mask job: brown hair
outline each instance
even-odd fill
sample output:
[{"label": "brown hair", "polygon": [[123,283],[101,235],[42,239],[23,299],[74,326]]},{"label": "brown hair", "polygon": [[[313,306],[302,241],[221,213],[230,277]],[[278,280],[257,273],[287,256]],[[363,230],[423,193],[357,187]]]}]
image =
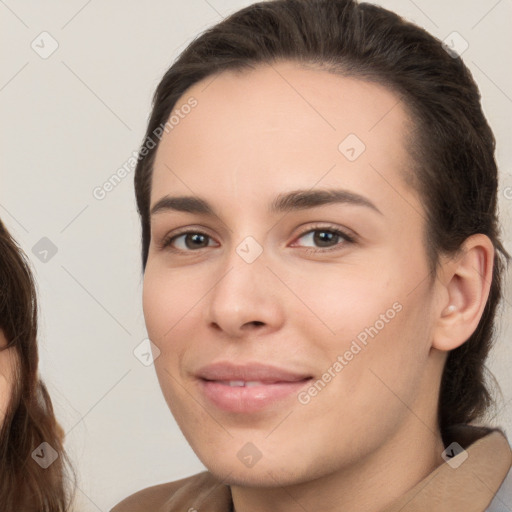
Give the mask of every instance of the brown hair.
[{"label": "brown hair", "polygon": [[274,0],[251,5],[233,14],[198,37],[186,48],[164,76],[155,92],[152,112],[135,173],[135,192],[142,225],[142,262],[145,269],[150,241],[150,221],[149,210],[152,168],[158,144],[154,144],[148,152],[147,144],[167,121],[177,102],[189,87],[207,77],[228,70],[240,70],[284,60],[382,84],[397,94],[407,107],[414,125],[408,145],[415,169],[406,179],[422,197],[426,213],[425,246],[433,280],[441,254],[456,255],[469,235],[482,233],[488,236],[496,249],[490,294],[478,327],[467,342],[449,354],[442,378],[438,415],[441,432],[454,424],[465,423],[481,418],[493,401],[485,380],[485,361],[493,341],[495,312],[501,298],[503,265],[510,257],[500,241],[497,214],[498,173],[494,156],[495,139],[482,111],[479,91],[469,71],[460,58],[445,51],[441,42],[424,30],[381,7],[352,0]]},{"label": "brown hair", "polygon": [[[37,324],[37,305],[34,281],[25,255],[0,221],[0,328],[7,340],[7,345],[0,350],[13,349],[15,354],[13,389],[0,433],[0,500],[2,511],[11,512],[17,511],[62,512],[68,510],[71,502],[71,493],[67,491],[65,468],[70,466],[63,447],[64,433],[55,418],[51,400],[46,388],[38,375]],[[58,454],[57,459],[44,470],[31,455],[44,442],[48,443]]]}]

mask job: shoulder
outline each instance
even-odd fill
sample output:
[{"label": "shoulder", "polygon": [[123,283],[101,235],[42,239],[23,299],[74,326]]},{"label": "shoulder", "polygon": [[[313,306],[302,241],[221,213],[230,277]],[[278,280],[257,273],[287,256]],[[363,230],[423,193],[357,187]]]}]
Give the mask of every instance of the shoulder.
[{"label": "shoulder", "polygon": [[154,512],[170,512],[174,510],[181,510],[185,511],[197,509],[202,502],[207,497],[220,507],[211,510],[230,510],[224,507],[230,503],[231,496],[229,488],[216,479],[211,473],[206,471],[201,473],[172,482],[153,486],[139,491],[123,500],[114,507],[110,512],[146,512],[150,510]]},{"label": "shoulder", "polygon": [[110,512],[138,512],[147,509],[157,512],[163,511],[166,503],[180,488],[185,488],[196,481],[203,473],[171,482],[157,485],[143,489],[129,496],[115,506]]}]

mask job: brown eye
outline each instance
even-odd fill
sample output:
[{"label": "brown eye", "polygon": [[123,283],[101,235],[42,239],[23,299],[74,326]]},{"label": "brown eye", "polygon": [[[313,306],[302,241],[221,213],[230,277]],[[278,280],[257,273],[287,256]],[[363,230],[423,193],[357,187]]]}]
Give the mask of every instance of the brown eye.
[{"label": "brown eye", "polygon": [[331,243],[336,242],[335,245],[339,241],[340,235],[329,231],[315,231],[313,238],[314,242],[321,247],[325,246],[326,243],[329,247]]},{"label": "brown eye", "polygon": [[[192,234],[184,234],[185,246],[190,249],[202,248],[203,247],[208,246],[208,236],[200,233],[194,233]],[[205,244],[206,241],[206,246]]]},{"label": "brown eye", "polygon": [[314,245],[301,245],[304,247],[314,251],[315,247],[319,249],[323,248],[328,249],[335,249],[345,244],[354,242],[353,238],[338,229],[316,228],[317,229],[310,230],[302,234],[297,240],[303,239]]},{"label": "brown eye", "polygon": [[163,248],[169,247],[173,250],[180,251],[191,251],[208,247],[211,240],[210,236],[202,232],[188,231],[165,239],[162,245]]}]

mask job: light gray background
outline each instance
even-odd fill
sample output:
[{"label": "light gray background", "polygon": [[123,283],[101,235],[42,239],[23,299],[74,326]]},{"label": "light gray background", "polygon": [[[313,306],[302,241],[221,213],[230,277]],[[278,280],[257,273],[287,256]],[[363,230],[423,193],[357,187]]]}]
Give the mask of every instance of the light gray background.
[{"label": "light gray background", "polygon": [[[94,188],[101,185],[137,151],[145,130],[152,93],[169,64],[198,33],[230,13],[253,2],[238,0],[160,0],[151,2],[111,0],[34,1],[0,0],[2,69],[0,79],[1,157],[0,215],[30,257],[38,284],[41,309],[40,336],[41,372],[50,389],[59,419],[68,433],[66,445],[79,472],[78,502],[82,511],[104,511],[139,488],[187,476],[204,469],[177,428],[160,393],[153,367],[144,367],[133,355],[133,350],[146,336],[141,306],[139,223],[135,208],[132,173],[101,201],[93,197]],[[512,184],[511,166],[512,100],[511,47],[512,0],[382,0],[376,2],[411,19],[442,39],[457,30],[470,45],[464,56],[482,91],[484,109],[497,138],[501,173],[500,206],[506,248],[511,252]],[[512,437],[511,321],[512,297],[509,279],[499,343],[488,362],[505,395],[493,423],[503,426]],[[31,43],[43,45],[38,35],[47,30],[60,46],[45,60],[31,48]],[[59,251],[44,263],[31,250],[43,236],[49,238]]]}]

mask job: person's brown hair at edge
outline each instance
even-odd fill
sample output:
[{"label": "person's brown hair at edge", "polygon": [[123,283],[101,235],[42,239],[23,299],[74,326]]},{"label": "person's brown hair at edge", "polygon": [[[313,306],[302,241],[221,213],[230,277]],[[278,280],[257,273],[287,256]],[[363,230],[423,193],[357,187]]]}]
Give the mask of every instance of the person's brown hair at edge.
[{"label": "person's brown hair at edge", "polygon": [[[29,263],[23,251],[0,220],[0,331],[7,341],[0,349],[0,358],[4,351],[11,351],[13,358],[13,383],[0,430],[0,511],[5,512],[67,512],[72,502],[74,474],[63,446],[64,432],[55,417],[51,399],[47,390],[38,373],[38,356],[37,335],[38,307],[35,285]],[[44,441],[59,455],[47,468],[39,464],[32,455]]]}]

